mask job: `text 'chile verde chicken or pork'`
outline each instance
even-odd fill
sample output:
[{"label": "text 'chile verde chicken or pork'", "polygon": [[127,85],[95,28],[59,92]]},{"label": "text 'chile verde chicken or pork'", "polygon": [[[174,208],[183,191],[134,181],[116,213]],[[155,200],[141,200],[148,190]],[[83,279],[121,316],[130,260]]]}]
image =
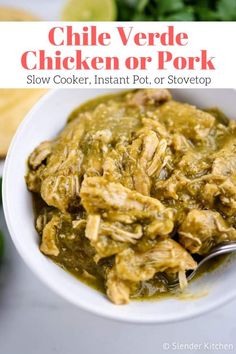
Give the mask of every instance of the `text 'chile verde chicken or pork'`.
[{"label": "text 'chile verde chicken or pork'", "polygon": [[187,286],[185,272],[197,266],[197,260],[218,243],[236,240],[236,140],[236,124],[216,110],[202,111],[191,105],[174,101],[167,90],[147,89],[102,97],[86,103],[73,112],[63,131],[53,141],[45,141],[36,148],[30,156],[28,162],[29,169],[26,178],[28,188],[34,195],[36,215],[36,228],[40,236],[40,250],[64,268],[83,279],[100,285],[115,304],[128,303],[130,298],[144,297],[167,291],[159,276],[163,272],[170,277],[179,277],[181,288]]}]

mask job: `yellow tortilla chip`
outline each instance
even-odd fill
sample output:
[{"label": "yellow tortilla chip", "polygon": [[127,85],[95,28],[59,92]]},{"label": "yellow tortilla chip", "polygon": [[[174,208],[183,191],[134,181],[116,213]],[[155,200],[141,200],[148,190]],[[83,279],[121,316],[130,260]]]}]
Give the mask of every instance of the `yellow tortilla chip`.
[{"label": "yellow tortilla chip", "polygon": [[14,134],[19,124],[23,119],[32,107],[47,90],[45,89],[0,89],[0,158],[4,158],[6,156],[9,145]]},{"label": "yellow tortilla chip", "polygon": [[[2,89],[0,92],[0,158],[4,158],[6,154],[11,140],[18,126],[21,121],[31,108],[43,94],[47,90],[37,89]],[[40,20],[37,17],[26,11],[10,7],[0,6],[0,21],[36,21]]]},{"label": "yellow tortilla chip", "polygon": [[39,21],[39,19],[35,16],[23,10],[17,9],[10,7],[0,6],[0,21]]}]

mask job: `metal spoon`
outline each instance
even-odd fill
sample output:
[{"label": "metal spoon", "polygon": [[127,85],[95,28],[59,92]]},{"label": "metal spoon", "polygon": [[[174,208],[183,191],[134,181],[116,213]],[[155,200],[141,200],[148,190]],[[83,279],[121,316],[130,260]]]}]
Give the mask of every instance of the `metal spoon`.
[{"label": "metal spoon", "polygon": [[[189,281],[194,277],[201,266],[211,259],[220,255],[233,252],[236,251],[236,241],[226,243],[222,243],[218,245],[213,248],[212,249],[209,254],[206,255],[198,264],[196,268],[187,275],[187,281]],[[180,286],[179,280],[178,279],[172,280],[168,279],[163,272],[162,274],[161,272],[160,277],[161,279],[169,290],[173,290],[178,287]]]}]

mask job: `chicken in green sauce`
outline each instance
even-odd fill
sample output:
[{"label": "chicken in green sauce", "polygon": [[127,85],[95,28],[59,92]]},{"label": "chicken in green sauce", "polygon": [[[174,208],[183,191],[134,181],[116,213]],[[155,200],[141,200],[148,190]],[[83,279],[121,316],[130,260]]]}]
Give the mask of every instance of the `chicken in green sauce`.
[{"label": "chicken in green sauce", "polygon": [[169,277],[179,277],[181,289],[187,286],[186,271],[196,268],[198,260],[210,251],[216,244],[236,240],[236,123],[227,119],[217,110],[202,111],[191,105],[174,101],[168,91],[163,89],[146,89],[106,96],[87,102],[72,113],[65,127],[54,140],[41,143],[32,153],[28,160],[28,171],[26,177],[27,187],[33,194],[35,204],[36,228],[40,238],[40,250],[59,265],[80,278],[96,285],[107,294],[110,300],[116,304],[126,304],[132,298],[138,298],[167,292],[161,276],[162,272]]}]

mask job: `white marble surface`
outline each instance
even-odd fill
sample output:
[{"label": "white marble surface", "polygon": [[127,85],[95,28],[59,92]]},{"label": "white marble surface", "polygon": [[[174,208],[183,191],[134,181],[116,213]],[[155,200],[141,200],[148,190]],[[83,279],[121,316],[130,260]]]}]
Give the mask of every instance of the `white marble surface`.
[{"label": "white marble surface", "polygon": [[[220,353],[227,352],[227,350],[212,350],[207,343],[214,344],[221,343],[233,345],[236,350],[236,324],[235,320],[236,310],[236,301],[229,304],[211,313],[189,321],[166,325],[138,326],[109,321],[89,314],[76,308],[53,293],[38,280],[25,265],[17,253],[10,239],[1,210],[0,215],[0,228],[4,230],[5,240],[5,254],[3,262],[0,268],[0,354],[91,354],[95,353],[100,354],[157,354],[167,352],[181,353],[185,352],[212,353]],[[28,9],[47,20],[58,18],[63,0],[0,0],[0,5],[12,5]],[[199,343],[200,350],[179,350],[175,349],[177,345]],[[165,351],[162,343],[169,343],[170,349]],[[206,348],[202,347],[206,342]]]}]

